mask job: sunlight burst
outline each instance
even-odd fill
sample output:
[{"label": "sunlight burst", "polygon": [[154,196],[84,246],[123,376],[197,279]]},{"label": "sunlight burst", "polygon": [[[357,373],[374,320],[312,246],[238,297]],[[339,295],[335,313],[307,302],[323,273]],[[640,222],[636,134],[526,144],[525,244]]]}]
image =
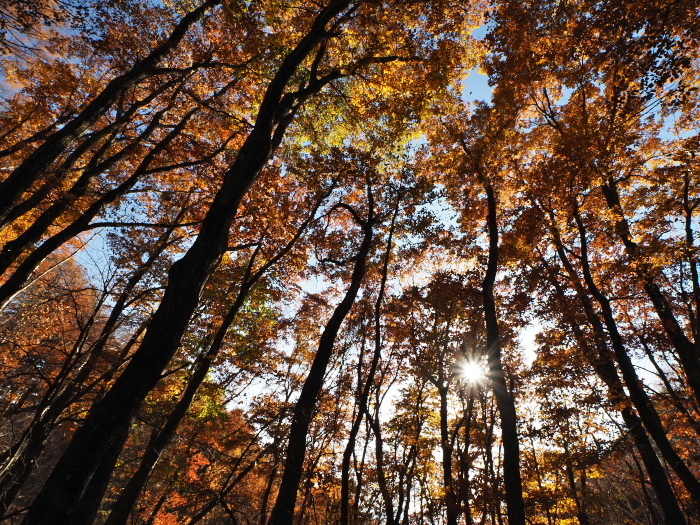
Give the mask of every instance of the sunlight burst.
[{"label": "sunlight burst", "polygon": [[489,370],[486,356],[477,357],[473,356],[462,360],[457,366],[457,372],[460,378],[469,384],[475,385],[478,384],[484,384],[487,379]]}]

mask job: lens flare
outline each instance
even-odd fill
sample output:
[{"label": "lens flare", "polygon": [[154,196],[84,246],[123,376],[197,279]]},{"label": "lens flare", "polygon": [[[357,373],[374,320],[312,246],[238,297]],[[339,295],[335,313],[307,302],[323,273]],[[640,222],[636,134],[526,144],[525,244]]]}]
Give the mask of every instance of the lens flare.
[{"label": "lens flare", "polygon": [[467,383],[472,385],[483,384],[485,383],[488,377],[488,364],[485,356],[475,357],[464,358],[457,366],[457,373],[460,378]]}]

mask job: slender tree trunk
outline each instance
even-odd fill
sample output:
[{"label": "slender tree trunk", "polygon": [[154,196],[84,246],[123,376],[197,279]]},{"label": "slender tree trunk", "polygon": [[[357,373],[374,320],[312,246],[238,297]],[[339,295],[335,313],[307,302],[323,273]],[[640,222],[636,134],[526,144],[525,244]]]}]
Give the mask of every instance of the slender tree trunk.
[{"label": "slender tree trunk", "polygon": [[[669,481],[666,472],[657,455],[640,419],[632,410],[630,406],[626,406],[621,411],[624,423],[629,430],[646,470],[665,518],[667,524],[674,524],[683,525],[687,523],[686,518],[678,503],[677,498]],[[653,505],[649,504],[649,511],[656,520],[656,511]],[[640,481],[645,492],[645,481],[643,477]]]},{"label": "slender tree trunk", "polygon": [[264,492],[262,501],[261,505],[259,525],[266,525],[267,521],[267,511],[268,505],[272,491],[273,486],[277,476],[277,472],[279,467],[279,463],[277,458],[275,456],[275,463],[269,476],[265,491]]},{"label": "slender tree trunk", "polygon": [[453,449],[450,439],[448,425],[448,388],[442,380],[438,389],[439,393],[440,405],[439,411],[440,415],[440,431],[442,458],[443,480],[443,486],[445,493],[446,515],[446,525],[457,525],[458,514],[452,469],[452,455]]},{"label": "slender tree trunk", "polygon": [[355,451],[357,437],[362,423],[364,414],[363,401],[366,406],[369,394],[368,385],[370,384],[369,375],[373,375],[371,367],[368,375],[368,379],[363,386],[362,379],[363,358],[365,349],[364,340],[361,346],[357,369],[357,376],[359,396],[356,406],[358,411],[354,417],[346,445],[343,452],[343,456],[341,466],[341,486],[340,509],[340,521],[341,525],[349,525],[350,521],[350,464]]},{"label": "slender tree trunk", "polygon": [[160,85],[143,98],[135,102],[112,122],[95,131],[90,132],[56,169],[54,176],[48,178],[24,200],[12,208],[4,220],[4,224],[9,224],[38,206],[62,181],[63,174],[74,168],[77,161],[86,153],[103,139],[109,135],[116,138],[123,124],[128,123],[137,111],[154,101],[157,97],[181,82],[181,78],[177,77]]},{"label": "slender tree trunk", "polygon": [[638,245],[632,240],[629,225],[624,215],[616,183],[611,179],[601,187],[609,208],[615,215],[614,230],[622,242],[626,252],[633,261],[632,268],[640,279],[642,287],[649,298],[671,343],[676,350],[686,376],[688,385],[694,394],[697,403],[700,404],[700,350],[685,334],[673,311],[672,306],[655,280],[655,274],[651,267],[640,255]]},{"label": "slender tree trunk", "polygon": [[350,283],[343,299],[335,309],[320,338],[319,345],[310,370],[293,410],[286,459],[276,502],[271,514],[270,525],[288,525],[293,523],[297,495],[303,472],[304,461],[306,456],[306,442],[308,431],[326,370],[332,355],[334,344],[343,322],[353,305],[366,271],[366,260],[372,244],[374,217],[374,212],[371,191],[368,187],[369,212],[367,220],[362,224],[364,232],[362,242],[357,254]]},{"label": "slender tree trunk", "polygon": [[[58,378],[44,396],[36,411],[36,415],[18,441],[2,458],[2,474],[0,478],[0,516],[4,515],[31,472],[32,465],[43,449],[45,441],[60,415],[80,397],[93,389],[98,382],[89,380],[110,336],[117,327],[118,322],[135,287],[161,254],[168,246],[174,229],[169,227],[155,244],[147,259],[129,279],[117,299],[97,339],[87,351],[87,357],[82,356],[83,361],[74,377],[70,376],[71,370],[77,366],[77,361],[71,360],[65,364]],[[174,220],[178,222],[187,209],[183,207]]]},{"label": "slender tree trunk", "polygon": [[121,525],[126,523],[135,504],[152,471],[164,450],[173,438],[179,424],[186,414],[199,387],[204,380],[211,365],[212,360],[208,352],[197,364],[192,377],[189,381],[186,388],[174,409],[170,414],[163,428],[154,431],[146,447],[145,453],[136,471],[129,480],[113,506],[105,525]]},{"label": "slender tree trunk", "polygon": [[[182,131],[195,111],[191,111],[146,155],[136,170],[125,180],[117,186],[107,192],[94,202],[74,221],[46,240],[23,261],[0,288],[0,309],[4,308],[13,297],[18,293],[34,271],[44,259],[66,242],[85,230],[94,217],[100,213],[106,205],[123,195],[133,187],[155,159]],[[38,240],[41,233],[33,232],[31,228],[24,234],[32,233],[37,235],[31,237],[29,242]],[[51,222],[39,221],[42,228],[48,228]],[[158,116],[155,120],[159,120]]]},{"label": "slender tree trunk", "polygon": [[487,501],[487,506],[482,513],[482,524],[486,523],[487,513],[492,525],[501,521],[497,517],[497,511],[500,507],[501,503],[499,482],[494,463],[493,454],[494,435],[495,425],[495,412],[492,405],[489,405],[485,397],[481,399],[482,407],[482,411],[486,430],[484,438],[484,461],[485,479],[488,480],[488,489],[483,490],[490,496]]},{"label": "slender tree trunk", "polygon": [[364,468],[366,463],[371,431],[369,427],[369,423],[365,423],[365,438],[363,442],[361,459],[358,462],[356,454],[353,458],[353,468],[357,482],[355,488],[353,505],[352,510],[354,516],[357,516],[359,512],[361,499],[362,490],[364,487],[363,480],[364,482]]},{"label": "slender tree trunk", "polygon": [[[396,219],[398,213],[400,199],[397,199],[389,231],[386,250],[382,269],[380,286],[374,310],[374,351],[369,371],[357,403],[358,411],[351,428],[343,455],[341,469],[341,486],[340,519],[341,525],[349,525],[349,473],[351,456],[354,452],[357,438],[362,422],[363,417],[367,409],[369,397],[381,355],[382,342],[381,335],[381,308],[385,291],[392,248],[393,237]],[[361,367],[358,372],[358,389],[359,391],[362,374]]]},{"label": "slender tree trunk", "polygon": [[[652,446],[639,418],[631,409],[631,401],[624,391],[622,383],[614,364],[611,353],[606,346],[601,322],[594,313],[588,297],[579,293],[579,298],[584,306],[587,320],[593,326],[594,342],[597,351],[590,351],[586,336],[581,329],[576,319],[571,319],[569,325],[580,347],[598,375],[607,386],[610,400],[614,406],[618,406],[624,422],[630,433],[639,452],[649,476],[650,481],[656,493],[667,522],[682,525],[687,522],[670,484],[667,475]],[[559,298],[566,301],[566,297],[558,282],[552,277],[551,282]],[[565,267],[572,268],[565,257],[562,261]],[[559,253],[560,258],[565,254]]]},{"label": "slender tree trunk", "polygon": [[[132,143],[106,159],[101,159],[112,145],[118,140],[120,128],[116,126],[105,126],[105,129],[112,128],[112,132],[109,136],[93,155],[80,175],[69,190],[59,198],[53,201],[51,205],[38,216],[24,232],[15,239],[6,243],[0,252],[0,274],[5,272],[18,257],[26,250],[36,245],[56,219],[73,206],[79,198],[83,197],[88,191],[91,180],[100,173],[104,173],[118,162],[132,150],[138,144],[149,140],[152,135],[160,126],[163,115],[172,108],[173,101],[165,108],[156,113],[149,124]],[[60,174],[69,170],[84,152],[82,147],[76,150],[59,169]],[[155,147],[156,153],[162,151],[174,137],[174,134],[161,145]],[[141,104],[134,104],[134,111],[139,108]],[[149,153],[147,157],[152,159],[155,154]],[[92,138],[89,142],[97,142],[97,138]],[[187,119],[179,127],[181,131]]]},{"label": "slender tree trunk", "polygon": [[489,237],[489,253],[487,271],[483,283],[483,298],[486,321],[487,341],[487,349],[489,358],[490,378],[500,417],[504,457],[503,462],[503,469],[509,525],[525,525],[525,510],[519,464],[519,445],[516,414],[514,400],[508,389],[501,360],[502,349],[498,323],[498,316],[493,292],[498,266],[498,246],[499,238],[495,197],[493,188],[488,181],[484,181],[488,204],[488,212],[487,221]]},{"label": "slender tree trunk", "polygon": [[[203,519],[218,505],[220,505],[226,509],[227,504],[225,498],[228,493],[243,480],[245,476],[255,468],[257,461],[261,456],[262,454],[252,461],[232,480],[231,479],[235,470],[229,474],[228,478],[216,496],[214,497],[201,508],[187,523],[187,525],[195,525]],[[237,464],[240,465],[240,458]]]},{"label": "slender tree trunk", "polygon": [[690,426],[694,429],[696,433],[700,435],[700,422],[691,414],[689,409],[679,395],[676,388],[671,383],[666,372],[661,367],[647,341],[646,336],[641,333],[634,325],[628,315],[627,320],[637,339],[644,350],[646,356],[654,367],[656,374],[662,382],[665,388],[667,393],[671,398],[674,406],[679,412],[683,414]]},{"label": "slender tree trunk", "polygon": [[[534,440],[530,434],[530,443],[532,450],[532,455],[534,467],[535,476],[537,480],[538,487],[543,493],[545,489],[543,483],[542,475],[537,456],[537,452],[534,444]],[[547,519],[547,524],[552,525],[551,505],[547,505],[545,508],[545,512]]]},{"label": "slender tree trunk", "polygon": [[422,382],[417,394],[416,409],[416,424],[415,433],[412,437],[412,441],[405,462],[405,469],[406,473],[402,485],[406,487],[401,491],[404,495],[402,502],[400,499],[397,511],[397,517],[403,513],[402,521],[402,525],[409,525],[409,510],[411,506],[411,496],[418,462],[418,458],[420,451],[419,447],[420,445],[419,441],[421,436],[425,419],[421,414],[423,407],[423,403],[425,391],[425,382]]},{"label": "slender tree trunk", "polygon": [[567,441],[565,439],[564,446],[565,472],[570,489],[570,491],[576,507],[576,514],[579,525],[589,525],[590,522],[585,507],[585,501],[577,489],[576,485],[575,472],[571,455]]},{"label": "slender tree trunk", "polygon": [[377,481],[384,505],[384,511],[386,515],[386,525],[398,525],[397,514],[394,507],[393,495],[389,489],[384,468],[384,459],[383,440],[378,416],[379,408],[379,402],[377,402],[376,412],[373,418],[367,410],[367,416],[375,436],[375,458],[377,474]]},{"label": "slender tree trunk", "polygon": [[229,329],[252,289],[268,270],[290,252],[314,217],[326,194],[316,204],[312,209],[309,217],[304,221],[291,240],[273,257],[251,276],[252,268],[258,253],[257,249],[252,256],[235,300],[217,331],[207,352],[198,361],[182,395],[163,427],[152,435],[140,464],[120,494],[110,513],[105,525],[125,525],[130,513],[161,455],[174,436],[179,425],[189,409],[199,388],[206,378],[213,362],[220,352]]},{"label": "slender tree trunk", "polygon": [[464,448],[462,461],[460,462],[463,479],[463,490],[464,510],[466,525],[473,525],[473,519],[470,501],[471,482],[470,477],[471,462],[469,460],[469,451],[471,440],[471,431],[474,402],[474,390],[470,388],[468,395],[465,417],[464,442]]},{"label": "slender tree trunk", "polygon": [[168,493],[166,492],[159,498],[156,504],[153,509],[149,518],[146,523],[148,525],[152,525],[157,515],[167,499]]},{"label": "slender tree trunk", "polygon": [[[574,203],[574,217],[579,230],[581,249],[581,261],[584,279],[591,295],[595,298],[600,305],[604,321],[624,382],[628,389],[630,397],[650,435],[658,447],[662,455],[681,480],[683,484],[693,499],[696,507],[700,510],[700,483],[674,449],[667,436],[662,422],[651,401],[642,386],[630,357],[626,350],[622,336],[619,332],[610,301],[597,286],[593,279],[589,263],[586,233],[585,228],[576,203]],[[599,333],[604,337],[600,328]]]},{"label": "slender tree trunk", "polygon": [[698,270],[695,241],[695,236],[693,226],[694,215],[698,204],[691,204],[690,191],[691,185],[689,172],[687,170],[684,175],[683,198],[683,205],[687,259],[691,274],[692,292],[692,300],[688,309],[689,311],[694,340],[697,345],[700,340],[700,278]]}]

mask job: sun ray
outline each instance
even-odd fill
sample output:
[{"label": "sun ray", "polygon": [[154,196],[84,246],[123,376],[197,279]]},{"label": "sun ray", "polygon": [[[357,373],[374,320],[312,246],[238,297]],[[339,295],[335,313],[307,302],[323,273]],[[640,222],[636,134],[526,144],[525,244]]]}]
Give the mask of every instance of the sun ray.
[{"label": "sun ray", "polygon": [[480,385],[485,384],[488,378],[488,365],[486,356],[470,356],[463,359],[457,364],[456,369],[457,374],[465,383],[472,385]]}]

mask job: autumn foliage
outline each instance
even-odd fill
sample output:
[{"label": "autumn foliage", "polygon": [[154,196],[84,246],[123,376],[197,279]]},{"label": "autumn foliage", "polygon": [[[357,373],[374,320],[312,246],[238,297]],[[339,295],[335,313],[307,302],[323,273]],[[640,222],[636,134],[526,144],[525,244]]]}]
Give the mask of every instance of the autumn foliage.
[{"label": "autumn foliage", "polygon": [[91,0],[8,0],[0,11],[0,521],[16,525],[163,524],[519,525],[700,524],[700,271],[698,259],[700,10],[695,1],[445,1]]}]

